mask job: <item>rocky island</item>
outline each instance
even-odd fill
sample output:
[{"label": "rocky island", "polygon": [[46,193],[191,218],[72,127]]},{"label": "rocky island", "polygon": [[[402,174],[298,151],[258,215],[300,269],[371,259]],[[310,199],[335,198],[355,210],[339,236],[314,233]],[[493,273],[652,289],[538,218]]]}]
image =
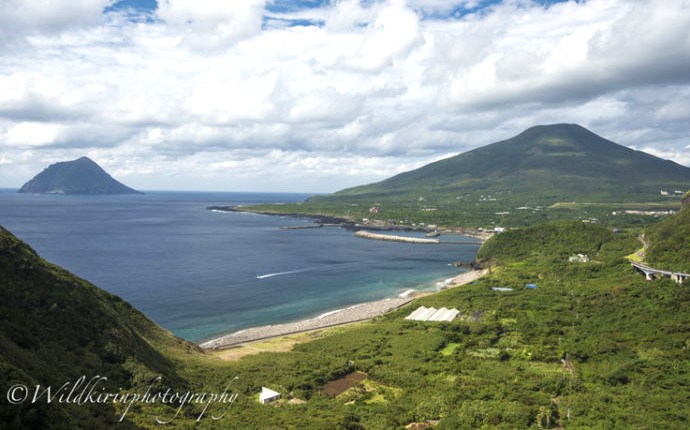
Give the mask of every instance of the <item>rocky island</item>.
[{"label": "rocky island", "polygon": [[86,194],[90,195],[107,194],[144,194],[139,191],[133,189],[114,179],[96,163],[87,157],[81,157],[76,160],[54,163],[26,183],[19,189],[18,193],[57,194]]}]

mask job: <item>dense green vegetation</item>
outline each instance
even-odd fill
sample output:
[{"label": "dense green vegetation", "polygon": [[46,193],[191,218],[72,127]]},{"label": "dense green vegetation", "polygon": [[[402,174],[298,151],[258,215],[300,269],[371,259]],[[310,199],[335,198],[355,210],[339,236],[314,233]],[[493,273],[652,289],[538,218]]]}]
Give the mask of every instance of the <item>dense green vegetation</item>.
[{"label": "dense green vegetation", "polygon": [[[664,211],[678,206],[679,195],[676,191],[687,190],[690,185],[690,168],[615,144],[577,125],[558,124],[533,127],[512,138],[486,146],[403,173],[378,183],[347,189],[333,194],[313,197],[305,203],[275,207],[268,205],[254,208],[261,211],[275,211],[342,216],[357,220],[364,218],[401,224],[424,223],[455,227],[527,226],[555,219],[595,219],[607,225],[648,225],[657,221],[654,215],[624,212],[628,210]],[[379,212],[372,214],[369,210],[375,206]],[[668,196],[661,196],[660,190],[668,192]]]},{"label": "dense green vegetation", "polygon": [[[474,283],[418,299],[411,305],[367,323],[337,329],[285,353],[263,353],[228,363],[184,349],[190,347],[154,326],[123,302],[39,260],[32,251],[4,231],[2,245],[3,303],[2,338],[3,386],[31,377],[44,383],[87,371],[100,371],[126,384],[138,375],[127,363],[136,362],[140,380],[151,374],[164,374],[176,389],[219,391],[230,381],[239,399],[218,422],[207,417],[196,423],[198,408],[186,409],[175,421],[175,428],[288,429],[399,429],[412,422],[439,420],[437,429],[502,428],[687,428],[690,424],[690,321],[690,290],[667,279],[650,282],[632,269],[624,257],[639,247],[636,231],[614,233],[609,229],[579,222],[562,221],[499,234],[485,243],[478,256],[494,264],[491,274]],[[3,404],[2,417],[25,420],[51,413],[52,422],[89,423],[115,415],[113,410],[104,407],[90,415],[58,405],[49,411],[20,409]],[[461,317],[450,323],[405,321],[404,317],[419,305],[460,309]],[[334,399],[319,391],[328,382],[354,371],[367,372],[368,378]],[[129,424],[156,429],[152,407],[133,408]],[[272,405],[262,405],[255,401],[262,385],[281,392],[284,399]],[[569,255],[586,252],[590,260],[585,263],[568,262]],[[51,297],[55,289],[68,292],[59,300]],[[51,357],[41,345],[51,339]],[[94,312],[82,307],[95,302],[100,303]],[[48,319],[59,309],[63,319]],[[537,283],[537,289],[525,289],[526,283]],[[493,287],[512,288],[512,291],[494,291]],[[299,403],[287,403],[288,398],[301,399]],[[86,323],[83,334],[74,330]],[[81,297],[93,297],[85,302],[77,301]],[[18,312],[34,312],[22,318]]]},{"label": "dense green vegetation", "polygon": [[48,193],[71,194],[136,194],[140,192],[126,186],[113,178],[97,164],[87,157],[80,157],[79,159],[52,164],[22,186],[18,192],[23,193]]},{"label": "dense green vegetation", "polygon": [[[565,222],[494,236],[481,252],[487,260],[504,261],[491,275],[471,285],[428,296],[403,309],[363,325],[340,330],[321,339],[298,346],[290,353],[267,353],[212,367],[200,364],[196,371],[205,375],[239,374],[243,402],[227,424],[239,428],[355,428],[380,429],[401,428],[410,422],[440,419],[438,429],[487,428],[644,428],[684,428],[688,426],[690,390],[686,382],[690,371],[687,315],[690,305],[689,290],[664,279],[650,283],[633,271],[623,257],[639,246],[635,234],[614,234],[604,228]],[[403,318],[417,306],[458,307],[464,317],[451,323],[409,322]],[[366,372],[370,379],[333,400],[318,393],[325,383],[355,369]],[[307,401],[298,405],[261,406],[253,398],[262,384]],[[585,251],[592,259],[587,263],[569,263],[566,256]],[[492,291],[492,287],[514,288],[508,292]],[[525,288],[526,282],[539,285],[535,290]],[[519,243],[516,256],[507,250]]]},{"label": "dense green vegetation", "polygon": [[478,260],[489,260],[502,265],[534,259],[547,263],[558,264],[573,254],[591,254],[599,252],[603,245],[613,240],[614,232],[595,225],[574,221],[554,221],[534,227],[509,231],[485,243],[477,254]]},{"label": "dense green vegetation", "polygon": [[[645,258],[646,262],[655,267],[667,270],[680,271],[686,273],[690,273],[690,246],[687,245],[690,240],[690,206],[686,205],[678,214],[663,221],[646,230],[646,239],[650,244],[645,254]],[[690,193],[688,193],[685,198],[690,202]]]}]

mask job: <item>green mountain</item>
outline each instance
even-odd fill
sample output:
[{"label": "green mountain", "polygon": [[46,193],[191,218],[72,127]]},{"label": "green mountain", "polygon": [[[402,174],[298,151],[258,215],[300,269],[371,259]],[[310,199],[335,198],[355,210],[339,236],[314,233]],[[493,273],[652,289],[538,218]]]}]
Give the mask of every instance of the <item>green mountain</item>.
[{"label": "green mountain", "polygon": [[23,193],[77,194],[140,194],[140,192],[128,187],[114,179],[97,164],[86,156],[72,161],[60,162],[51,165],[22,186],[18,192]]},{"label": "green mountain", "polygon": [[348,197],[369,198],[384,198],[388,196],[421,196],[434,201],[434,194],[450,194],[459,196],[481,192],[547,202],[569,201],[579,199],[590,201],[619,201],[623,199],[646,199],[659,196],[661,189],[677,189],[690,186],[690,168],[609,141],[578,125],[572,124],[557,124],[532,127],[512,138],[485,146],[393,177],[378,183],[344,190],[323,199],[335,199]]},{"label": "green mountain", "polygon": [[0,226],[0,386],[3,390],[3,402],[0,406],[0,428],[93,428],[130,428],[135,425],[126,417],[120,424],[119,417],[111,404],[72,404],[60,403],[56,400],[49,404],[44,400],[32,405],[29,401],[14,405],[5,402],[6,390],[17,384],[46,387],[51,385],[55,391],[65,383],[74,383],[83,375],[89,380],[99,374],[108,378],[104,385],[111,392],[148,386],[156,376],[163,376],[162,384],[181,389],[187,384],[178,375],[175,363],[164,351],[194,351],[196,347],[173,336],[156,325],[123,300],[98,288],[39,257],[31,248]]},{"label": "green mountain", "polygon": [[629,213],[625,211],[661,211],[675,208],[679,197],[677,191],[690,189],[690,168],[609,141],[578,125],[570,124],[556,124],[532,127],[512,138],[475,149],[372,184],[346,189],[333,194],[314,196],[304,203],[276,206],[265,205],[248,208],[259,212],[317,214],[341,217],[359,221],[364,218],[374,221],[407,225],[415,223],[437,224],[448,227],[484,227],[497,225],[513,227],[538,224],[553,219],[595,219],[608,224],[622,225],[649,224],[655,222],[654,214]]}]

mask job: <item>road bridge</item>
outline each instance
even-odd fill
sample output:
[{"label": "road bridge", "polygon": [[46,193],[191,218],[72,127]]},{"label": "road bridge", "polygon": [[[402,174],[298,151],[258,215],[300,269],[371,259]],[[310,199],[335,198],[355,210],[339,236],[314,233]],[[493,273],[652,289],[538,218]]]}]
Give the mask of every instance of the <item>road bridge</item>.
[{"label": "road bridge", "polygon": [[635,262],[631,262],[632,267],[640,272],[645,274],[647,280],[654,280],[658,276],[662,276],[670,277],[674,281],[680,285],[690,278],[690,274],[683,273],[657,269]]}]

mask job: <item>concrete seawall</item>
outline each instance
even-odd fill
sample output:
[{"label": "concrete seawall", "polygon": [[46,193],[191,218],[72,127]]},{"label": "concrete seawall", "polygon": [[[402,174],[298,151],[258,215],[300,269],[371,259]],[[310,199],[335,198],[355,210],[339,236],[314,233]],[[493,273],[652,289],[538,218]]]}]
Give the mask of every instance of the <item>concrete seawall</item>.
[{"label": "concrete seawall", "polygon": [[437,244],[441,242],[438,239],[420,238],[392,235],[380,234],[372,233],[364,230],[360,230],[355,233],[356,236],[363,238],[376,240],[380,240],[402,242],[410,243],[427,244]]}]

